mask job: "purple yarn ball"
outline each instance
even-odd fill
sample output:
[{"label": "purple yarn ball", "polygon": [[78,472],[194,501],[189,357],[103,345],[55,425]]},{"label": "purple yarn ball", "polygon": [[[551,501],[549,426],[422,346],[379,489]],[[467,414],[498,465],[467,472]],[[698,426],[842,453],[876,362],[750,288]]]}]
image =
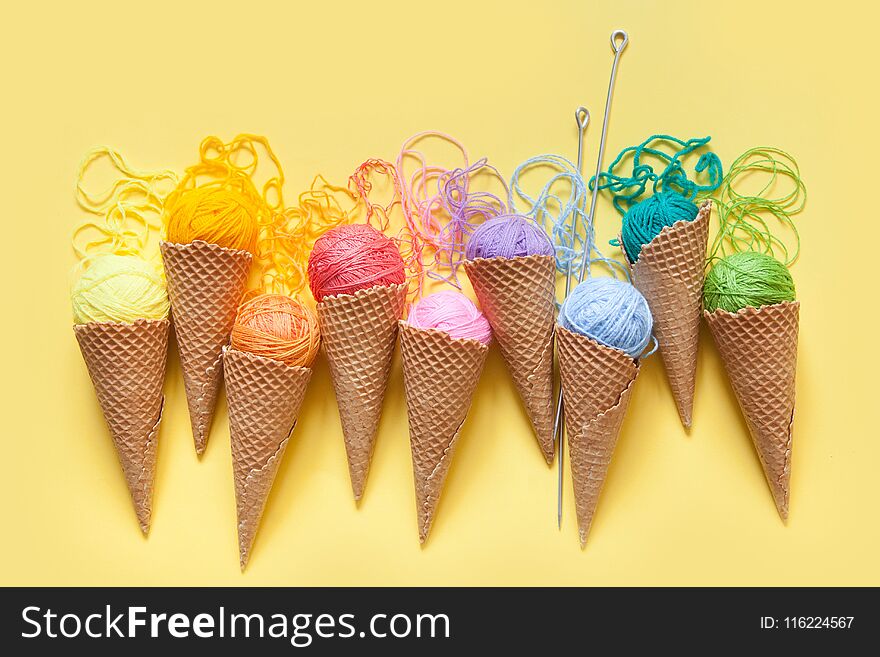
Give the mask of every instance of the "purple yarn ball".
[{"label": "purple yarn ball", "polygon": [[533,221],[520,215],[502,215],[486,221],[477,227],[471,236],[466,248],[467,259],[504,257],[509,258],[533,255],[555,256],[555,251],[552,243],[542,228]]}]

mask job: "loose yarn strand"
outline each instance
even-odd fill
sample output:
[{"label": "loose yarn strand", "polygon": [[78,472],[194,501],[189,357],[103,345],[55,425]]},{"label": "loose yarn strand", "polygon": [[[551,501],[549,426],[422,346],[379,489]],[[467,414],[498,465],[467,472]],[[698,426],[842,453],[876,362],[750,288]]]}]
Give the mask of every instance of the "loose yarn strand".
[{"label": "loose yarn strand", "polygon": [[[564,157],[552,154],[531,157],[516,168],[511,180],[509,206],[516,212],[517,198],[527,203],[524,213],[546,229],[549,223],[556,252],[556,266],[560,273],[567,274],[569,267],[579,266],[583,261],[585,279],[571,290],[567,298],[558,303],[560,324],[564,327],[622,351],[635,358],[648,356],[657,349],[656,339],[651,350],[644,353],[652,339],[652,320],[646,301],[629,282],[629,271],[621,262],[604,256],[596,246],[594,225],[590,221],[587,211],[588,186],[576,166]],[[533,168],[549,168],[554,172],[536,196],[526,192],[521,181],[523,174]],[[611,277],[593,277],[593,264],[606,266]]]},{"label": "loose yarn strand", "polygon": [[488,164],[487,158],[481,158],[469,166],[448,171],[441,175],[437,182],[439,199],[442,207],[449,219],[437,233],[438,246],[435,252],[435,264],[439,267],[449,268],[450,272],[449,276],[443,276],[436,271],[428,272],[433,279],[449,282],[459,288],[457,270],[465,258],[466,244],[476,227],[488,219],[500,216],[506,213],[506,205],[501,199],[490,192],[482,191],[474,191],[470,189],[473,177],[483,170],[488,171],[503,183],[504,195],[508,195],[507,185],[496,168]]},{"label": "loose yarn strand", "polygon": [[[403,217],[403,224],[395,236],[390,237],[398,247],[406,269],[410,300],[422,294],[426,272],[424,265],[424,242],[419,236],[417,223],[405,211],[405,185],[395,164],[374,157],[362,163],[349,178],[349,188],[364,205],[364,221],[387,234],[389,230],[393,211],[398,207]],[[381,204],[373,202],[370,197],[373,187],[372,177],[376,174],[391,179],[392,195],[389,203]]]},{"label": "loose yarn strand", "polygon": [[[70,296],[74,323],[79,324],[94,322],[118,322],[131,323],[139,319],[165,319],[169,311],[165,280],[157,249],[150,254],[151,238],[159,234],[163,203],[177,182],[177,175],[170,170],[140,171],[129,166],[119,152],[105,146],[90,151],[83,159],[76,174],[75,198],[81,209],[93,217],[77,225],[72,236],[72,244],[78,260],[70,275]],[[110,187],[100,193],[91,192],[85,182],[89,170],[98,160],[108,159],[117,175]]]},{"label": "loose yarn strand", "polygon": [[[404,142],[396,159],[396,168],[403,185],[403,205],[404,213],[413,230],[426,245],[435,249],[440,246],[436,237],[442,228],[444,222],[434,214],[442,208],[442,202],[435,190],[438,180],[448,170],[438,165],[429,165],[426,155],[413,147],[420,141],[433,138],[453,145],[463,160],[463,168],[467,168],[469,164],[467,152],[463,145],[456,139],[443,133],[432,131],[425,131],[412,136]],[[417,165],[411,176],[406,175],[406,164],[407,160],[415,160]]]},{"label": "loose yarn strand", "polygon": [[[433,262],[425,273],[433,279],[447,282],[460,289],[457,272],[465,256],[465,245],[468,237],[480,222],[506,213],[507,208],[503,200],[491,192],[472,190],[473,181],[478,175],[487,174],[501,182],[506,196],[508,192],[505,181],[496,168],[489,164],[485,157],[471,163],[463,143],[441,132],[428,131],[414,135],[405,141],[397,158],[397,170],[401,179],[403,201],[402,208],[411,233],[424,249],[433,250]],[[450,169],[437,165],[430,164],[422,151],[415,148],[416,143],[427,139],[436,139],[453,145],[460,155],[463,162],[461,166]],[[405,173],[406,162],[416,160],[416,167],[410,176]],[[448,274],[439,273],[441,269],[448,270]]]},{"label": "loose yarn strand", "polygon": [[347,188],[331,184],[320,173],[313,180],[309,188],[299,195],[296,204],[286,208],[275,215],[273,223],[265,230],[257,246],[259,266],[261,270],[261,285],[264,291],[279,294],[296,294],[305,288],[308,281],[306,271],[309,254],[317,239],[333,227],[354,222],[357,210],[356,198]]},{"label": "loose yarn strand", "polygon": [[[702,173],[707,179],[706,184],[698,184],[687,175],[685,159],[708,145],[711,140],[711,136],[683,140],[669,135],[655,134],[637,145],[623,149],[605,171],[590,179],[589,188],[598,185],[599,190],[608,189],[611,193],[614,207],[622,215],[644,195],[650,183],[653,194],[664,191],[674,191],[691,201],[711,193],[721,184],[723,173],[721,161],[713,151],[701,152],[694,167],[694,180]],[[621,175],[615,172],[632,158],[630,175]],[[651,157],[663,164],[663,168],[658,174],[651,163]],[[672,154],[662,147],[672,145]]]},{"label": "loose yarn strand", "polygon": [[[586,275],[590,277],[593,263],[604,264],[615,278],[620,274],[625,279],[630,278],[627,270],[620,262],[604,256],[596,246],[594,226],[588,224],[586,208],[588,191],[586,183],[574,164],[564,157],[552,153],[531,157],[517,166],[512,175],[509,187],[508,203],[510,211],[530,218],[551,234],[555,249],[557,271],[565,275],[570,265],[574,266],[579,262],[586,247],[588,254]],[[548,168],[553,172],[536,196],[527,192],[521,179],[528,171]],[[572,242],[571,222],[575,222],[574,241]],[[522,202],[525,206],[518,207],[518,202]]]},{"label": "loose yarn strand", "polygon": [[[199,149],[200,162],[188,168],[180,186],[197,186],[199,177],[205,175],[222,180],[244,176],[253,181],[258,169],[260,160],[257,145],[261,145],[274,169],[274,174],[263,183],[261,195],[265,204],[270,210],[279,211],[284,207],[283,193],[284,177],[283,168],[265,136],[246,133],[240,133],[230,143],[224,143],[219,137],[209,136],[202,140]],[[243,153],[246,158],[244,162],[239,162]]]},{"label": "loose yarn strand", "polygon": [[[714,201],[718,209],[719,228],[710,251],[703,291],[704,308],[710,312],[721,310],[733,313],[747,307],[758,308],[796,299],[796,290],[789,268],[800,255],[800,239],[793,217],[805,207],[806,189],[796,162],[790,154],[778,148],[757,147],[748,150],[736,159],[724,179]],[[781,229],[792,234],[795,246],[792,250],[777,233]],[[757,192],[744,190],[746,183]]]},{"label": "loose yarn strand", "polygon": [[[709,262],[733,253],[749,251],[775,256],[781,255],[781,260],[787,268],[796,261],[800,252],[800,239],[793,217],[805,207],[807,192],[796,161],[788,152],[772,147],[755,147],[746,151],[735,160],[723,180],[717,193],[712,199],[716,206],[719,219],[719,228],[710,250]],[[760,190],[754,193],[743,192],[739,187],[745,181],[759,176]],[[792,234],[795,245],[793,253],[783,240],[773,233],[780,228]]]},{"label": "loose yarn strand", "polygon": [[[363,222],[384,233],[390,230],[392,216],[398,208],[403,208],[403,185],[394,164],[378,158],[372,158],[361,163],[349,177],[347,186],[334,185],[321,175],[315,177],[309,189],[301,193],[296,204],[276,214],[275,220],[264,233],[258,245],[258,259],[261,269],[261,287],[268,292],[293,295],[304,289],[308,283],[307,267],[310,254],[319,238],[330,230],[339,226]],[[411,295],[421,293],[424,275],[421,240],[413,233],[413,227],[404,213],[404,224],[392,239],[400,251],[404,261]],[[377,176],[388,178],[391,186],[391,198],[383,203],[372,198]]]},{"label": "loose yarn strand", "polygon": [[[170,170],[144,171],[135,169],[129,165],[118,151],[105,145],[89,151],[82,160],[76,173],[75,196],[79,207],[86,212],[100,218],[86,220],[77,225],[72,236],[73,248],[79,261],[85,266],[96,254],[138,255],[144,257],[148,248],[151,234],[159,232],[159,220],[165,200],[178,181],[176,174]],[[86,178],[92,166],[101,159],[108,159],[118,174],[109,188],[101,192],[90,192],[86,184]],[[98,234],[82,243],[82,238],[90,232]]]}]

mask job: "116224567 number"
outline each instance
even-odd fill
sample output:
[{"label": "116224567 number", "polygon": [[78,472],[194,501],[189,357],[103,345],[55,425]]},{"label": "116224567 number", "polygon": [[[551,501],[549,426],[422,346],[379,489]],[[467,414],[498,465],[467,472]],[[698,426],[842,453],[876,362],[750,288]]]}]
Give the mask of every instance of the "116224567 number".
[{"label": "116224567 number", "polygon": [[789,616],[783,618],[782,626],[786,629],[847,629],[851,628],[854,620],[854,616]]}]

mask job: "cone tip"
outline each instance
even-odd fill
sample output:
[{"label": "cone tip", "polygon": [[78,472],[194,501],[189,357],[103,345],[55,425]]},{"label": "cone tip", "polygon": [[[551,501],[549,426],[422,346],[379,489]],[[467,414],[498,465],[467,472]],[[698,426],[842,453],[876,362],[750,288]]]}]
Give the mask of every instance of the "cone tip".
[{"label": "cone tip", "polygon": [[149,533],[151,522],[151,508],[149,504],[138,504],[135,509],[139,527],[144,537],[147,537]]},{"label": "cone tip", "polygon": [[778,512],[782,521],[785,526],[787,526],[789,517],[789,510],[787,505],[783,506],[777,508]]},{"label": "cone tip", "polygon": [[683,426],[687,429],[690,429],[692,424],[693,404],[692,400],[688,403],[683,403],[676,399],[676,403],[679,416]]},{"label": "cone tip", "polygon": [[589,529],[584,530],[582,528],[579,532],[580,546],[581,550],[584,550],[586,545],[589,534]]},{"label": "cone tip", "polygon": [[[250,546],[246,543],[248,542],[241,537],[239,539],[239,553],[240,569],[243,573],[249,561],[250,555]],[[241,528],[241,524],[239,527]]]},{"label": "cone tip", "polygon": [[362,477],[357,480],[353,479],[351,482],[353,495],[355,501],[358,505],[362,499],[365,491],[365,478]]}]

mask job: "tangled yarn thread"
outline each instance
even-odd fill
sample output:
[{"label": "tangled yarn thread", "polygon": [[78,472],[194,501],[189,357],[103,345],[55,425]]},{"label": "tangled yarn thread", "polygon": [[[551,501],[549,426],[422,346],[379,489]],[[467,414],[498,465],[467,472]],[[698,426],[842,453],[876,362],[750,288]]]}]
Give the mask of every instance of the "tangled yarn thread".
[{"label": "tangled yarn thread", "polygon": [[[588,191],[586,183],[574,164],[562,156],[551,154],[546,154],[529,158],[516,167],[511,178],[508,204],[512,212],[520,213],[534,221],[552,236],[556,257],[557,270],[565,275],[570,265],[574,271],[580,265],[585,248],[587,249],[586,276],[591,275],[593,263],[603,263],[613,275],[628,278],[628,272],[622,264],[603,255],[596,246],[594,226],[589,224],[586,206]],[[536,193],[526,191],[523,178],[532,173],[550,171],[542,188]],[[572,221],[575,226],[574,237],[572,241]],[[525,204],[522,209],[517,208],[519,203]]]},{"label": "tangled yarn thread", "polygon": [[[73,247],[79,261],[74,270],[71,297],[74,322],[78,324],[105,321],[131,323],[139,319],[164,319],[168,314],[169,307],[164,276],[156,251],[150,255],[151,238],[157,235],[164,201],[177,182],[176,173],[167,170],[141,171],[130,167],[120,153],[108,147],[101,147],[88,152],[80,164],[76,182],[76,197],[79,207],[94,217],[79,224],[73,232]],[[115,174],[112,184],[102,192],[91,192],[85,182],[91,167],[102,161],[110,162]]]},{"label": "tangled yarn thread", "polygon": [[[708,150],[701,153],[694,167],[693,180],[689,177],[686,167],[686,158],[707,146],[712,137],[690,139],[686,141],[667,135],[653,135],[640,144],[623,149],[608,168],[590,181],[590,188],[607,189],[612,193],[614,207],[622,214],[621,238],[626,256],[632,262],[638,260],[642,247],[651,241],[666,227],[681,221],[693,221],[698,213],[696,199],[717,189],[721,182],[723,173],[721,162],[716,154]],[[631,159],[632,171],[628,176],[614,172]],[[650,183],[652,196],[642,199]],[[652,164],[658,162],[664,167],[658,173]],[[708,178],[707,182],[701,185],[695,181],[699,177]],[[619,246],[620,242],[612,240],[611,244]]]},{"label": "tangled yarn thread", "polygon": [[[779,255],[786,266],[793,264],[799,255],[800,241],[796,226],[792,217],[803,210],[808,196],[796,160],[788,152],[772,147],[755,147],[744,152],[733,163],[713,199],[719,219],[720,227],[710,251],[712,257],[732,252],[751,251]],[[784,240],[773,234],[781,229],[790,233],[795,246],[792,253]],[[745,191],[745,187],[755,191]]]},{"label": "tangled yarn thread", "polygon": [[[264,232],[258,244],[258,260],[264,290],[294,294],[304,289],[308,282],[308,260],[317,240],[331,229],[347,224],[366,223],[385,233],[389,230],[391,218],[396,209],[403,207],[403,187],[395,165],[375,157],[360,164],[349,178],[347,186],[334,185],[321,175],[315,176],[309,189],[299,195],[297,203],[276,214],[274,222]],[[404,216],[403,226],[391,239],[395,242],[404,261],[411,295],[420,294],[424,279],[423,244],[406,213],[401,212]],[[374,188],[381,178],[390,184],[390,199],[384,202],[373,199]]]},{"label": "tangled yarn thread", "polygon": [[[806,190],[796,160],[786,152],[772,147],[751,148],[736,159],[727,174],[714,201],[717,206],[720,226],[712,247],[708,270],[704,284],[704,307],[711,312],[719,308],[734,313],[746,307],[759,307],[795,299],[795,286],[788,268],[797,259],[800,249],[799,235],[792,216],[802,210],[806,202]],[[794,252],[773,232],[781,228],[793,234]],[[746,186],[756,191],[745,191]]]},{"label": "tangled yarn thread", "polygon": [[[405,141],[397,158],[397,170],[402,183],[402,209],[412,233],[423,247],[433,252],[433,262],[427,266],[427,276],[459,287],[457,270],[465,256],[465,244],[478,223],[506,213],[508,209],[500,198],[491,192],[473,189],[474,182],[479,175],[487,175],[500,181],[506,196],[508,187],[500,174],[484,157],[472,163],[462,143],[445,133],[429,131],[416,134]],[[426,140],[439,141],[453,146],[463,164],[452,169],[430,163],[424,152],[415,146]],[[412,174],[406,172],[410,161],[416,161]]]},{"label": "tangled yarn thread", "polygon": [[[688,176],[685,165],[685,159],[709,143],[711,137],[682,140],[672,136],[659,134],[650,136],[640,144],[623,149],[605,171],[590,180],[590,189],[597,185],[600,190],[607,189],[612,193],[614,206],[622,216],[629,207],[638,202],[645,193],[650,182],[653,193],[664,191],[676,191],[685,198],[692,201],[717,189],[722,182],[723,168],[719,157],[712,150],[701,153],[694,167],[694,180],[701,174],[709,179],[706,184],[699,184]],[[632,169],[630,175],[620,175],[614,172],[632,157]],[[665,166],[658,174],[650,161],[652,157]],[[671,155],[660,147],[670,143],[674,149]]]}]

